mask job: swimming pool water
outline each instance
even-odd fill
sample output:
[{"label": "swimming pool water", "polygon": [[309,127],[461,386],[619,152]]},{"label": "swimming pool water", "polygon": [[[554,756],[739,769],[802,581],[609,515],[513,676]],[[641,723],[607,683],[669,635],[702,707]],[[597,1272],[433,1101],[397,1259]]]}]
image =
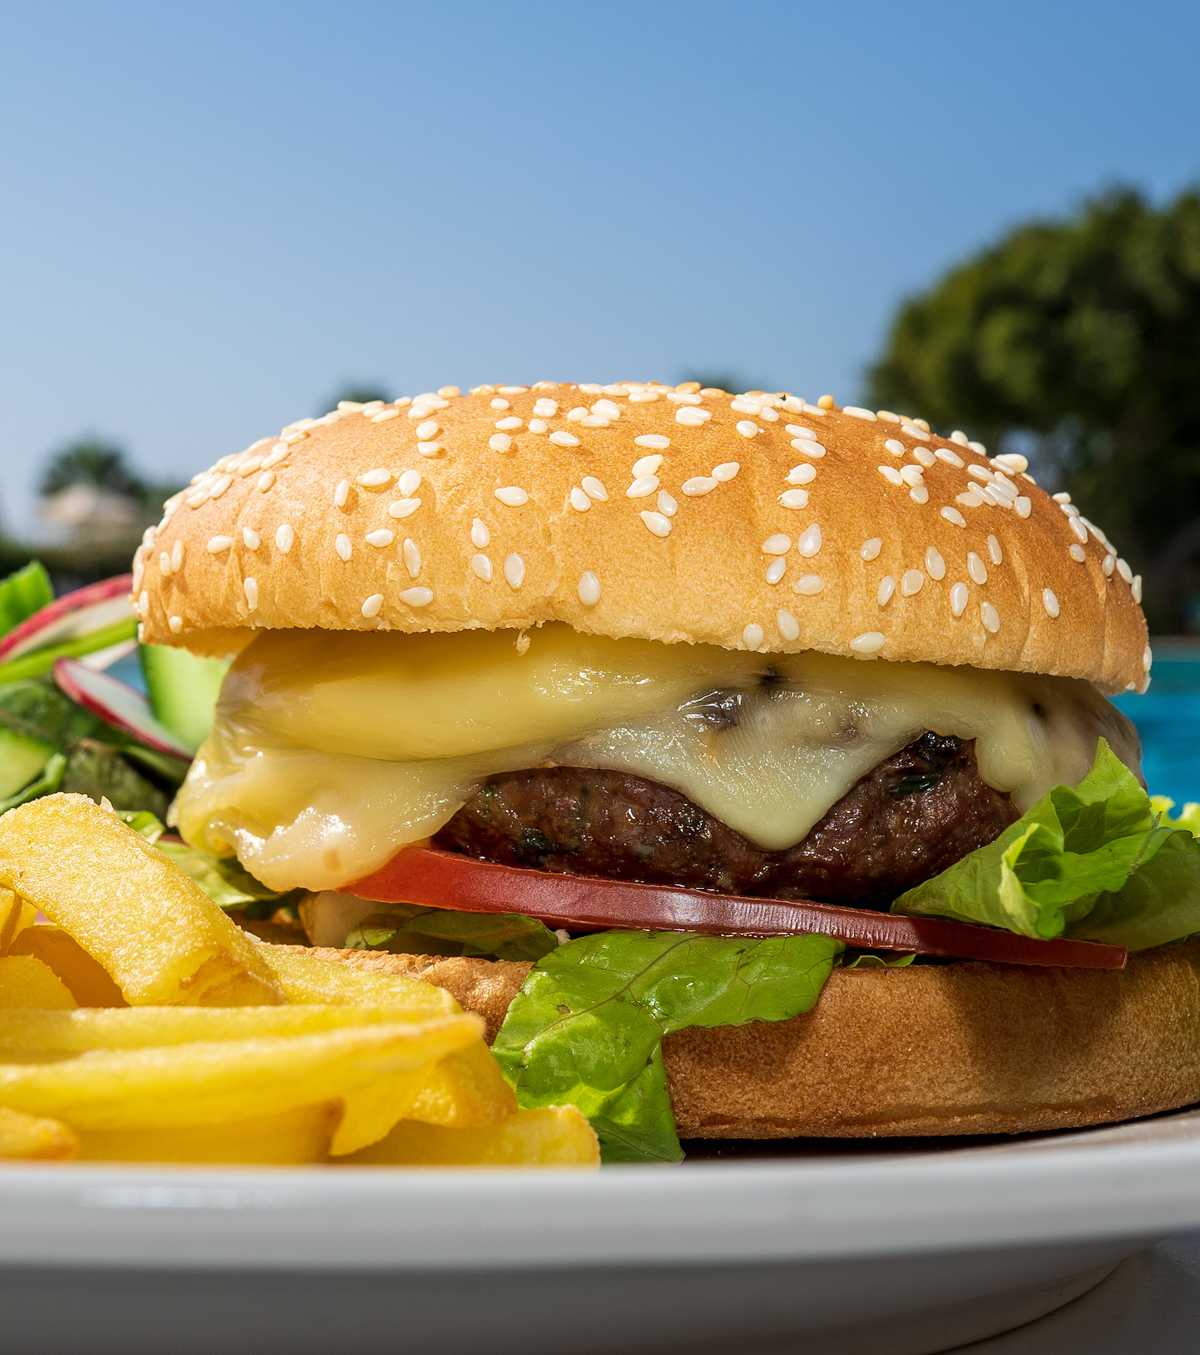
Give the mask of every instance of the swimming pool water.
[{"label": "swimming pool water", "polygon": [[1150,689],[1145,695],[1127,695],[1116,698],[1115,703],[1137,726],[1143,745],[1143,766],[1148,788],[1152,793],[1170,796],[1178,803],[1200,799],[1200,647],[1164,646],[1157,648]]}]

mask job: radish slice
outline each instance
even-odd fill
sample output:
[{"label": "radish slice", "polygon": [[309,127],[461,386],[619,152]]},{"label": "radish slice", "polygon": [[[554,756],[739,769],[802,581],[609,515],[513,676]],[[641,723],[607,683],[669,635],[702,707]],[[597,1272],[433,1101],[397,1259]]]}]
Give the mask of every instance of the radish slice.
[{"label": "radish slice", "polygon": [[126,574],[91,584],[57,598],[20,624],[0,640],[0,663],[13,659],[32,651],[63,643],[133,617],[131,596],[132,576]]},{"label": "radish slice", "polygon": [[94,670],[79,660],[64,658],[55,663],[53,673],[56,684],[68,697],[93,713],[110,725],[126,733],[137,742],[166,755],[190,762],[193,755],[164,725],[155,718],[145,697],[134,688],[106,673]]},{"label": "radish slice", "polygon": [[81,657],[79,661],[89,668],[98,671],[107,670],[122,660],[137,652],[138,644],[137,640],[127,640]]}]

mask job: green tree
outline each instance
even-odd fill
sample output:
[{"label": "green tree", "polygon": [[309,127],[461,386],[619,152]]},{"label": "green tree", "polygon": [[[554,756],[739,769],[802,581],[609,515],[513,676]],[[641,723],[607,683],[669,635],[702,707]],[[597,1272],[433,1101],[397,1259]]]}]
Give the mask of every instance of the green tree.
[{"label": "green tree", "polygon": [[926,292],[905,302],[895,317],[882,355],[869,371],[871,401],[926,417],[944,427],[961,425],[994,447],[1029,449],[1035,470],[1054,488],[1064,488],[1110,533],[1147,580],[1147,609],[1156,628],[1182,629],[1200,591],[1200,192],[1188,191],[1159,209],[1131,190],[1116,190],[1089,202],[1070,220],[1026,224],[952,270]]},{"label": "green tree", "polygon": [[106,490],[138,502],[145,498],[147,488],[141,477],[128,465],[124,451],[118,446],[101,440],[85,439],[66,446],[53,456],[42,477],[40,489],[42,497],[48,497],[72,486],[82,484]]}]

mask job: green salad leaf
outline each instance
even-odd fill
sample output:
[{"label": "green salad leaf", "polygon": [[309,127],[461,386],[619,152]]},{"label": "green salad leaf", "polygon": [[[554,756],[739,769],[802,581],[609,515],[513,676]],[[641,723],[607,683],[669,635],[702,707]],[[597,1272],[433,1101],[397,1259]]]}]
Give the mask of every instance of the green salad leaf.
[{"label": "green salad leaf", "polygon": [[348,933],[343,944],[347,948],[412,953],[489,957],[506,960],[537,960],[557,948],[559,940],[542,922],[521,914],[474,914],[420,906],[395,904],[389,905],[386,911],[370,915]]},{"label": "green salad leaf", "polygon": [[779,1021],[807,1012],[816,1002],[843,947],[831,937],[806,935],[762,939],[711,937],[672,932],[603,931],[568,942],[539,959],[510,1008],[492,1049],[523,1107],[571,1103],[594,1124],[606,1162],[679,1161],[682,1157],[669,1095],[661,1047],[664,1036],[687,1028],[738,1025],[754,1020]]},{"label": "green salad leaf", "polygon": [[199,850],[176,838],[166,836],[164,824],[153,812],[122,812],[121,818],[198,884],[203,891],[221,907],[230,911],[238,911],[264,904],[277,904],[291,898],[293,894],[270,890],[242,868],[235,860],[219,858]]},{"label": "green salad leaf", "polygon": [[1072,937],[1105,941],[1137,950],[1200,933],[1200,845],[1189,830],[1164,822],[1134,775],[1100,739],[1093,768],[1077,786],[1054,788],[994,841],[896,899],[891,911],[912,915],[931,915],[990,925],[1035,938]]},{"label": "green salad leaf", "polygon": [[32,561],[0,581],[0,635],[7,634],[54,599],[53,586],[46,570],[39,561]]},{"label": "green salad leaf", "polygon": [[51,754],[36,777],[19,790],[0,801],[0,813],[4,813],[29,801],[56,792],[61,788],[68,760],[61,754]]}]

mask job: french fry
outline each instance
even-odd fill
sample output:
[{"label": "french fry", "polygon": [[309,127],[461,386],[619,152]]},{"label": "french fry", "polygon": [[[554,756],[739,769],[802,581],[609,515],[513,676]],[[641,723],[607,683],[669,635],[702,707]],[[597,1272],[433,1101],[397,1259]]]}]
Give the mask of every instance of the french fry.
[{"label": "french fry", "polygon": [[30,955],[0,956],[0,1010],[31,1008],[54,1010],[72,1009],[77,1005],[70,991],[60,978],[42,960]]},{"label": "french fry", "polygon": [[0,1162],[7,1159],[44,1160],[64,1160],[76,1156],[79,1148],[78,1137],[63,1123],[10,1110],[0,1106]]},{"label": "french fry", "polygon": [[125,1001],[120,991],[100,964],[59,927],[46,924],[28,926],[16,936],[9,951],[10,956],[34,956],[52,970],[62,981],[81,1007],[125,1007]]},{"label": "french fry", "polygon": [[461,1015],[418,1024],[363,1025],[315,1033],[89,1052],[52,1061],[0,1062],[0,1105],[29,1114],[65,1118],[77,1132],[174,1128],[257,1118],[315,1104],[337,1102],[373,1082],[413,1072],[480,1037],[481,1023],[477,1017]]},{"label": "french fry", "polygon": [[301,1165],[327,1162],[328,1147],[336,1115],[334,1105],[314,1105],[250,1119],[168,1129],[91,1131],[81,1136],[78,1155],[82,1161],[128,1162],[172,1164]]},{"label": "french fry", "polygon": [[107,971],[130,1004],[265,1005],[283,1001],[283,994],[252,940],[213,903],[196,884],[109,811],[80,795],[56,794],[27,803],[0,817],[0,886],[11,889],[71,935]]},{"label": "french fry", "polygon": [[36,911],[8,889],[0,889],[0,954],[5,953],[12,944],[18,933],[35,921]]},{"label": "french fry", "polygon": [[304,947],[255,941],[257,948],[289,1002],[345,1004],[394,1007],[406,1013],[408,1019],[426,1019],[430,1016],[459,1013],[462,1009],[450,993],[430,984],[403,976],[358,969],[314,953]]},{"label": "french fry", "polygon": [[458,1129],[401,1121],[385,1138],[344,1160],[355,1165],[448,1167],[455,1166],[504,1167],[593,1167],[599,1164],[598,1141],[586,1118],[573,1106],[518,1111],[496,1125]]}]

